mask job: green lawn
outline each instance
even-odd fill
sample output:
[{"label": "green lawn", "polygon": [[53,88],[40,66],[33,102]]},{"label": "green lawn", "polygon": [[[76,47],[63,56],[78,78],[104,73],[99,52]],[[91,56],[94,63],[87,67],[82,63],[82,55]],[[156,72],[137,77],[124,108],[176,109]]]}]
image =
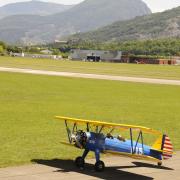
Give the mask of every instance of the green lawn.
[{"label": "green lawn", "polygon": [[155,78],[168,79],[179,79],[180,81],[180,66],[156,65],[144,65],[130,64],[98,63],[79,62],[67,61],[59,61],[51,60],[33,59],[15,58],[9,57],[0,57],[0,66],[9,67],[25,68],[38,69],[44,70],[61,71],[77,72],[86,73],[104,74],[117,75],[125,76],[146,77]]},{"label": "green lawn", "polygon": [[180,149],[180,136],[179,132],[180,126],[180,87],[176,86],[160,85],[155,85],[98,80],[90,80],[34,75],[10,73],[0,73],[0,161],[0,167],[15,165],[19,164],[30,163],[32,159],[72,158],[79,154],[79,151],[64,146],[59,143],[60,139],[65,139],[65,135],[64,124],[52,118],[56,115],[68,116],[73,117],[108,121],[138,125],[154,128],[163,132],[167,132],[172,139],[176,149]]}]

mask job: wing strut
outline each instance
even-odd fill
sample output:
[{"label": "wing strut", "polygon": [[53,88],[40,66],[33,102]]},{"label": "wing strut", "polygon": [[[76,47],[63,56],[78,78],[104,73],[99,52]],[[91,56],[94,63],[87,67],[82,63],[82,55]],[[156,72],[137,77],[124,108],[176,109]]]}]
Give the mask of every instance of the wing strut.
[{"label": "wing strut", "polygon": [[109,133],[109,134],[114,133],[112,132],[116,129],[114,127]]},{"label": "wing strut", "polygon": [[131,144],[131,148],[132,154],[136,154],[136,152],[137,146],[141,138],[142,150],[142,154],[144,154],[144,148],[143,135],[142,131],[140,131],[137,139],[136,142],[135,147],[133,144],[133,133],[131,128],[130,127],[130,132]]},{"label": "wing strut", "polygon": [[131,144],[131,151],[133,154],[133,139],[132,128],[130,128],[130,132]]},{"label": "wing strut", "polygon": [[100,130],[99,131],[99,135],[101,133],[104,127],[105,126],[101,126]]},{"label": "wing strut", "polygon": [[68,137],[69,142],[71,143],[71,132],[69,128],[66,120],[65,119],[65,123]]},{"label": "wing strut", "polygon": [[96,126],[96,133],[98,133],[98,126]]},{"label": "wing strut", "polygon": [[87,132],[91,131],[90,130],[89,123],[87,123]]},{"label": "wing strut", "polygon": [[141,137],[142,149],[143,155],[144,153],[144,143],[143,134],[141,130]]},{"label": "wing strut", "polygon": [[68,126],[68,124],[66,120],[65,119],[65,123],[68,137],[69,142],[71,145],[73,138],[72,140],[72,136],[75,132],[76,130],[77,132],[77,123],[74,123],[72,130],[72,132]]},{"label": "wing strut", "polygon": [[74,124],[72,133],[74,134],[75,130],[75,127],[77,132],[77,124],[75,122]]},{"label": "wing strut", "polygon": [[134,155],[136,152],[137,145],[139,141],[141,133],[142,132],[140,132],[137,139],[133,152]]}]

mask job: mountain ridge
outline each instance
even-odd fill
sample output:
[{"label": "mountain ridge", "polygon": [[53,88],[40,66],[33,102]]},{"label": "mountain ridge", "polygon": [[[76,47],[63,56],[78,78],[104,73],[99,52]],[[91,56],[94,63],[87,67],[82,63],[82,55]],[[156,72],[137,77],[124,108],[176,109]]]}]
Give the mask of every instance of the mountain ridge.
[{"label": "mountain ridge", "polygon": [[0,8],[0,17],[1,19],[8,16],[17,15],[25,15],[23,14],[30,15],[40,15],[42,16],[49,15],[65,11],[74,6],[72,5],[66,5],[54,3],[51,3],[39,1],[37,0],[37,1],[19,2],[8,4],[1,7]]},{"label": "mountain ridge", "polygon": [[144,40],[160,38],[175,37],[180,37],[180,7],[179,7],[159,13],[154,13],[150,15],[140,17],[136,17],[135,19],[127,21],[119,21],[107,26],[100,28],[97,30],[84,33],[80,34],[76,34],[68,38],[70,39],[74,39],[82,41],[92,41],[105,42],[110,41],[108,42],[118,41],[139,40]]},{"label": "mountain ridge", "polygon": [[118,20],[124,20],[131,19],[135,17],[150,14],[151,12],[147,5],[141,0],[105,0],[86,0],[79,4],[64,12],[58,13],[53,15],[45,16],[41,16],[19,15],[7,17],[0,20],[0,39],[5,41],[9,43],[30,44],[43,44],[47,43],[52,42],[57,39],[61,39],[63,36],[73,34],[79,32],[84,32],[98,28],[112,23]]}]

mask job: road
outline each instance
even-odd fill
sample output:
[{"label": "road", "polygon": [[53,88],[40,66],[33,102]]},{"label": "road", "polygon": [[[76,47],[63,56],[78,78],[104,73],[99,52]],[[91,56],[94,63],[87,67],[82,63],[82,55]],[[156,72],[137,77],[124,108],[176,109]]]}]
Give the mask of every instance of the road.
[{"label": "road", "polygon": [[162,167],[159,167],[153,164],[145,162],[142,162],[130,159],[118,157],[105,157],[103,160],[106,164],[105,172],[99,173],[95,172],[92,164],[94,164],[94,160],[88,160],[88,161],[84,170],[80,170],[76,168],[72,160],[62,160],[58,159],[50,160],[32,160],[35,164],[30,165],[26,165],[18,167],[2,168],[0,170],[0,180],[78,180],[98,180],[96,179],[115,180],[119,179],[126,180],[153,180],[151,179],[160,180],[164,180],[169,179],[176,180],[180,180],[180,152],[178,152],[172,160],[166,161]]},{"label": "road", "polygon": [[132,82],[144,83],[157,84],[175,85],[180,85],[180,80],[175,80],[159,79],[145,78],[133,77],[117,76],[107,75],[89,74],[80,73],[62,72],[51,71],[39,70],[26,69],[12,68],[0,67],[0,71],[3,72],[9,72],[20,73],[35,74],[42,75],[59,76],[67,77],[82,78],[94,79],[109,80],[119,81]]}]

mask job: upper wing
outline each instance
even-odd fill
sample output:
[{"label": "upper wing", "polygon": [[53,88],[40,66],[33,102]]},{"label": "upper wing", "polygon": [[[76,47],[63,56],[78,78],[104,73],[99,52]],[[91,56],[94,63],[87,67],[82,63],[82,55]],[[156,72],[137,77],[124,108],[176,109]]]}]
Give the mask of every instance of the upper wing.
[{"label": "upper wing", "polygon": [[120,129],[126,130],[133,129],[131,130],[141,131],[147,133],[154,134],[158,134],[158,135],[162,134],[161,132],[154,130],[153,129],[141,126],[128,125],[122,124],[110,123],[98,121],[88,120],[79,119],[66,117],[56,116],[57,119],[65,121],[72,122],[78,124],[85,124],[97,126],[101,126],[109,128]]}]

